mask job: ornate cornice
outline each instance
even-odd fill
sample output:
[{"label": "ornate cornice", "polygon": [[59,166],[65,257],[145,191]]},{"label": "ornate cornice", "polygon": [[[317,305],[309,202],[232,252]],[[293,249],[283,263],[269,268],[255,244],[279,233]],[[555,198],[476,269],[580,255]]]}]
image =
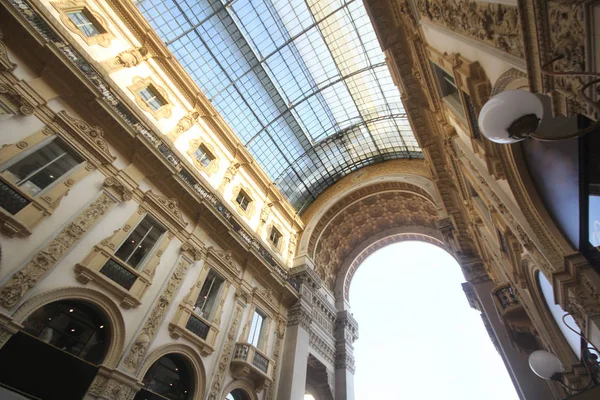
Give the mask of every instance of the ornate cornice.
[{"label": "ornate cornice", "polygon": [[161,195],[156,194],[149,190],[144,197],[144,201],[153,207],[154,210],[159,212],[163,219],[180,229],[184,229],[189,224],[184,221],[182,213],[178,206],[178,201]]}]

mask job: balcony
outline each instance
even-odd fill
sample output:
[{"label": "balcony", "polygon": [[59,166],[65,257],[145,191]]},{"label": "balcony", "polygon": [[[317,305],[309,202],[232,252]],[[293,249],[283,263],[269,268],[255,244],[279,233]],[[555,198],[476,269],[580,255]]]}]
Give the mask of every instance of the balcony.
[{"label": "balcony", "polygon": [[175,339],[183,337],[196,345],[202,356],[209,356],[214,350],[215,342],[219,331],[217,325],[202,317],[194,312],[191,304],[184,302],[179,307],[174,319],[169,325],[170,336]]},{"label": "balcony", "polygon": [[252,345],[247,343],[237,343],[235,349],[231,365],[232,376],[237,379],[248,379],[254,382],[256,391],[259,392],[269,387],[273,380],[273,369],[274,365],[273,361]]},{"label": "balcony", "polygon": [[537,333],[517,294],[510,284],[506,284],[497,287],[492,290],[492,296],[499,314],[505,325],[511,341],[514,347],[523,352],[528,353],[539,348],[537,341]]}]

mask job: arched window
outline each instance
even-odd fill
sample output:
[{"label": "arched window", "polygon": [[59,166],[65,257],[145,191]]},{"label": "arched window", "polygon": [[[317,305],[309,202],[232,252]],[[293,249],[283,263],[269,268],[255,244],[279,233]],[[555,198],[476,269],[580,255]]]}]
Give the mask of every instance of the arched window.
[{"label": "arched window", "polygon": [[225,400],[250,400],[250,398],[243,389],[236,389],[232,391],[226,396]]},{"label": "arched window", "polygon": [[97,374],[99,366],[104,360],[112,340],[112,327],[108,324],[108,320],[100,310],[90,304],[75,300],[65,300],[44,305],[31,314],[23,323],[23,329],[11,337],[0,350],[0,384],[40,399],[81,399]]},{"label": "arched window", "polygon": [[24,321],[24,331],[42,341],[58,348],[90,363],[98,365],[104,360],[108,343],[108,328],[105,318],[90,306],[79,302],[69,301],[60,301],[46,305],[37,310]]},{"label": "arched window", "polygon": [[559,304],[556,304],[552,285],[541,271],[537,271],[537,277],[538,285],[543,295],[546,304],[552,316],[569,345],[577,357],[581,360],[581,337],[566,327],[565,322],[580,334],[580,329],[576,323],[572,316],[568,315],[563,323],[563,317],[566,313]]},{"label": "arched window", "polygon": [[180,356],[176,354],[169,354],[162,357],[151,366],[145,375],[143,381],[143,387],[133,400],[162,400],[166,399],[173,400],[185,400],[190,399],[193,391],[193,384],[188,363]]}]

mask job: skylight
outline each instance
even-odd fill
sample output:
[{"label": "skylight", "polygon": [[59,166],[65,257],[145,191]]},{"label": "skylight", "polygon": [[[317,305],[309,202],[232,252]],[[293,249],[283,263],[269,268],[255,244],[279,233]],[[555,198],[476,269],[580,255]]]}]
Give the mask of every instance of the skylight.
[{"label": "skylight", "polygon": [[330,185],[354,170],[381,161],[399,158],[422,158],[422,154],[411,130],[397,89],[394,85],[365,8],[360,0],[143,0],[137,2],[137,6],[262,167],[299,213]]}]

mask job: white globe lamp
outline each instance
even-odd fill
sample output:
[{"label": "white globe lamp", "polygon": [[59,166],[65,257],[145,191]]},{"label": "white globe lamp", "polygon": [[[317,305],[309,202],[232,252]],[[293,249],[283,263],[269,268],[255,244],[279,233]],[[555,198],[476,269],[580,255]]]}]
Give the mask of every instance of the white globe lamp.
[{"label": "white globe lamp", "polygon": [[529,359],[529,363],[530,367],[535,374],[544,379],[557,379],[563,371],[563,367],[558,357],[551,353],[543,350],[537,350],[530,354]]},{"label": "white globe lamp", "polygon": [[522,90],[507,90],[496,95],[486,102],[479,114],[478,123],[483,135],[493,142],[504,144],[513,143],[520,141],[528,137],[536,131],[543,116],[543,105],[540,99],[534,94],[530,92]]}]

